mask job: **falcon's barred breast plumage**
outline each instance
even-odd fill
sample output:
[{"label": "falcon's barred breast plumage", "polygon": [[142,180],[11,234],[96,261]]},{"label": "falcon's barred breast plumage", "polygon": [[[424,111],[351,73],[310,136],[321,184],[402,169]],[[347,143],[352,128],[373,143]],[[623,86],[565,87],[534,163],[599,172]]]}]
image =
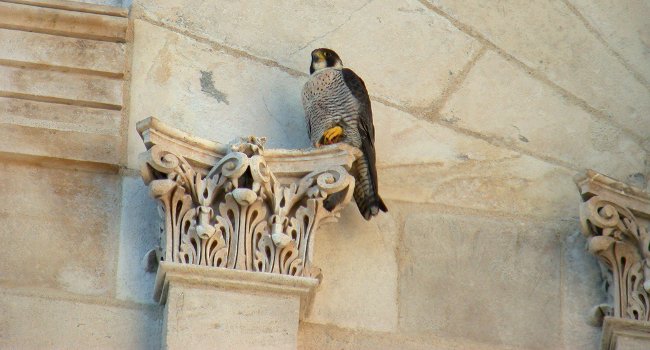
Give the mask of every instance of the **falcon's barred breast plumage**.
[{"label": "falcon's barred breast plumage", "polygon": [[361,213],[366,220],[377,214],[380,210],[386,212],[387,208],[378,193],[377,174],[375,164],[374,129],[370,99],[363,80],[351,70],[343,67],[341,59],[333,50],[321,48],[313,51],[311,55],[310,77],[303,87],[302,98],[309,136],[313,145],[317,147],[323,144],[330,144],[338,142],[344,142],[361,150],[363,155],[353,164],[353,171],[356,182],[354,193],[354,198]]}]

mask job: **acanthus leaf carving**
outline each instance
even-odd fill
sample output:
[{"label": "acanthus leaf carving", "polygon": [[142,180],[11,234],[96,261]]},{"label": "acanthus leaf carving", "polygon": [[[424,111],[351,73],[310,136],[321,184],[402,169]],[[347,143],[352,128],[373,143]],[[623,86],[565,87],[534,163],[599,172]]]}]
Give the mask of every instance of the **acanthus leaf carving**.
[{"label": "acanthus leaf carving", "polygon": [[160,253],[161,260],[180,263],[298,276],[319,277],[321,271],[312,265],[314,235],[320,224],[338,216],[340,211],[351,199],[355,180],[341,165],[331,165],[310,172],[298,180],[287,183],[278,180],[267,164],[264,153],[264,138],[248,137],[231,146],[228,152],[211,168],[193,165],[190,160],[161,145],[154,145],[145,153],[142,174],[144,181],[149,184],[151,195],[158,200],[162,219]]},{"label": "acanthus leaf carving", "polygon": [[588,240],[588,250],[597,257],[607,267],[604,271],[607,291],[612,304],[612,308],[606,308],[607,316],[646,321],[650,321],[650,235],[647,228],[640,224],[638,220],[630,210],[606,198],[596,195],[582,203],[580,212],[581,222],[581,230]]}]

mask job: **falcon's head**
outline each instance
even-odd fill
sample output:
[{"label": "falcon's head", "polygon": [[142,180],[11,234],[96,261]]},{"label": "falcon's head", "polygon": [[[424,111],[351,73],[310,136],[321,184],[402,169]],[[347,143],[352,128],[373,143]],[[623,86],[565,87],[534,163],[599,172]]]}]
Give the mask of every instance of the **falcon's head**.
[{"label": "falcon's head", "polygon": [[310,67],[310,74],[311,74],[325,68],[343,68],[342,62],[337,53],[330,49],[324,48],[320,48],[312,51],[311,55],[312,59]]}]

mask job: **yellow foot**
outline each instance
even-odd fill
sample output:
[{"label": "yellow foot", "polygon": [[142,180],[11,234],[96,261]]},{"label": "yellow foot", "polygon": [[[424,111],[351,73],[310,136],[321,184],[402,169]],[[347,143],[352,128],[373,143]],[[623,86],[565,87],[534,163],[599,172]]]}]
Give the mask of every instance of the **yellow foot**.
[{"label": "yellow foot", "polygon": [[338,142],[340,138],[343,134],[343,130],[340,126],[336,126],[327,130],[323,133],[323,137],[321,138],[322,144],[327,145],[333,144]]}]

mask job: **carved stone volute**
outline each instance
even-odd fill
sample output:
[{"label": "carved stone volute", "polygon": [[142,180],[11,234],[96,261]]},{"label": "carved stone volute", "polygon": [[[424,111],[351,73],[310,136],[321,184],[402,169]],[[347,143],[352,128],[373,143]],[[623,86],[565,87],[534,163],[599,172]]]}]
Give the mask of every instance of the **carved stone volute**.
[{"label": "carved stone volute", "polygon": [[162,220],[158,260],[169,262],[307,277],[318,277],[321,271],[312,264],[314,236],[320,224],[329,219],[335,219],[352,197],[355,179],[347,172],[359,151],[343,145],[313,150],[264,150],[264,138],[248,137],[227,146],[197,138],[170,128],[152,117],[137,124],[148,150],[141,155],[141,174],[153,197],[160,201],[159,210]]},{"label": "carved stone volute", "polygon": [[588,241],[588,250],[602,262],[606,287],[611,305],[599,307],[604,316],[608,316],[643,321],[650,321],[650,236],[647,225],[650,214],[650,196],[644,191],[634,188],[592,171],[588,171],[575,178],[583,199],[580,210],[581,229]]}]

